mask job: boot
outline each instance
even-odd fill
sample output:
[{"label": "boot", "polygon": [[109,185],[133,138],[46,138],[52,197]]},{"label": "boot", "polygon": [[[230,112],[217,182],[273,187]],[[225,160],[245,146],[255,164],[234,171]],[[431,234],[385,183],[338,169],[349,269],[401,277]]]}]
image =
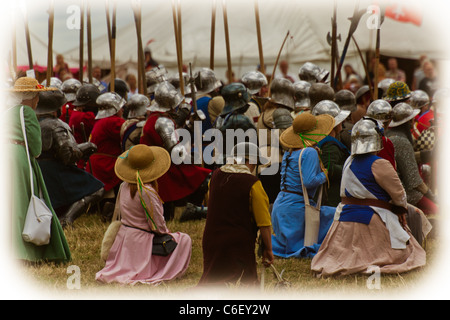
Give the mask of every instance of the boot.
[{"label": "boot", "polygon": [[104,193],[104,189],[102,188],[97,191],[91,194],[72,204],[65,213],[60,219],[61,224],[63,227],[68,226],[72,226],[75,220],[89,209],[90,205],[96,204],[102,198]]},{"label": "boot", "polygon": [[197,220],[206,219],[207,212],[207,208],[206,207],[202,207],[196,206],[191,203],[187,203],[186,207],[180,218],[180,222],[183,222],[191,220]]}]

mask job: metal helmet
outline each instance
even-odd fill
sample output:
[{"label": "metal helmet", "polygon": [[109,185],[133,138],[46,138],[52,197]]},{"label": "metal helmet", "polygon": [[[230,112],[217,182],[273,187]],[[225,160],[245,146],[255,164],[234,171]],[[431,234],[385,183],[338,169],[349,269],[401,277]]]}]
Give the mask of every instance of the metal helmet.
[{"label": "metal helmet", "polygon": [[222,86],[222,83],[217,79],[215,74],[214,71],[208,68],[202,68],[194,74],[194,82],[199,94],[205,94],[209,93]]},{"label": "metal helmet", "polygon": [[350,115],[350,111],[348,110],[341,110],[337,104],[333,101],[329,100],[323,100],[316,104],[312,110],[312,115],[317,116],[323,114],[328,114],[334,117],[335,121],[335,127],[341,123]]},{"label": "metal helmet", "polygon": [[76,79],[73,78],[65,80],[62,84],[61,89],[64,93],[67,99],[67,101],[75,101],[76,99],[76,94],[78,90],[82,85],[80,81]]},{"label": "metal helmet", "polygon": [[377,99],[371,103],[367,109],[366,116],[370,118],[371,118],[384,122],[392,119],[392,107],[389,102],[386,101],[382,99]]},{"label": "metal helmet", "polygon": [[421,90],[416,90],[411,93],[411,97],[409,103],[414,109],[421,109],[421,108],[426,106],[430,103],[430,99],[428,94],[425,91]]},{"label": "metal helmet", "polygon": [[[129,90],[127,83],[123,80],[119,78],[115,78],[114,81],[114,92],[118,93],[122,98],[127,99],[128,94]],[[109,83],[108,86],[108,91],[110,91],[111,87],[111,83]]]},{"label": "metal helmet", "polygon": [[147,109],[146,109],[150,104],[150,99],[144,95],[142,94],[133,94],[135,95],[131,96],[127,103],[127,106],[129,110],[128,116],[128,119],[140,117],[145,116]]},{"label": "metal helmet", "polygon": [[323,100],[333,100],[334,98],[334,91],[332,87],[327,84],[323,83],[313,83],[310,88],[309,91],[309,96],[311,104],[311,108],[315,108],[313,107],[319,102]]},{"label": "metal helmet", "polygon": [[272,115],[275,128],[280,129],[286,129],[291,126],[293,122],[293,118],[291,112],[288,110],[284,108],[277,108],[273,113]]},{"label": "metal helmet", "polygon": [[301,66],[299,70],[299,74],[298,75],[301,80],[307,81],[311,83],[324,82],[327,78],[330,72],[326,70],[321,68],[315,64],[314,64],[310,62],[307,62]]},{"label": "metal helmet", "polygon": [[248,95],[247,88],[241,83],[232,83],[222,87],[221,94],[225,102],[225,104],[221,114],[227,114],[238,109],[242,108],[247,105],[250,100],[249,93]]},{"label": "metal helmet", "polygon": [[370,118],[362,117],[353,127],[351,133],[351,154],[353,155],[364,154],[372,152],[376,152],[383,149],[382,135],[381,130],[376,120]]},{"label": "metal helmet", "polygon": [[154,102],[147,110],[154,112],[155,111],[162,112],[166,112],[176,108],[183,100],[183,98],[178,90],[171,84],[167,81],[165,81],[159,84],[158,84],[155,90],[154,98]]},{"label": "metal helmet", "polygon": [[99,110],[95,119],[102,119],[114,115],[126,104],[126,100],[117,93],[113,92],[106,92],[98,96],[96,102]]},{"label": "metal helmet", "polygon": [[271,96],[271,101],[288,107],[293,110],[294,108],[294,87],[291,81],[287,79],[283,78],[276,78],[272,80],[270,88]]},{"label": "metal helmet", "polygon": [[[184,88],[184,95],[190,95],[192,92],[191,87],[189,82],[190,78],[188,74],[184,72],[182,73]],[[180,78],[178,73],[175,73],[168,76],[168,80],[181,94],[180,85]],[[196,90],[195,85],[194,86],[194,90]]]},{"label": "metal helmet", "polygon": [[389,87],[384,98],[386,100],[390,102],[395,102],[402,101],[407,99],[411,97],[411,92],[408,86],[405,82],[398,81],[394,81]]},{"label": "metal helmet", "polygon": [[403,102],[399,103],[393,107],[392,118],[392,120],[388,127],[396,127],[401,125],[409,121],[414,118],[420,113],[420,109],[414,109],[407,103]]},{"label": "metal helmet", "polygon": [[334,100],[341,110],[347,110],[351,112],[355,112],[357,108],[355,95],[351,91],[346,89],[342,89],[335,93]]},{"label": "metal helmet", "polygon": [[56,111],[62,107],[67,101],[67,100],[63,92],[59,89],[55,91],[44,91],[39,93],[39,101],[35,111],[37,115],[49,113]]},{"label": "metal helmet", "polygon": [[145,73],[147,89],[148,94],[153,94],[155,91],[158,84],[163,82],[167,80],[167,70],[162,66],[158,66],[153,68]]},{"label": "metal helmet", "polygon": [[302,80],[295,82],[293,85],[294,89],[294,93],[295,107],[311,108],[311,102],[309,96],[309,92],[311,85],[312,84],[308,82],[303,80]]},{"label": "metal helmet", "polygon": [[[98,88],[100,92],[104,91],[106,88],[98,79],[94,78],[92,80],[92,84],[93,84]],[[86,84],[90,83],[88,78],[84,78],[83,81],[84,84]]]},{"label": "metal helmet", "polygon": [[379,96],[380,98],[384,98],[386,96],[387,92],[388,89],[391,84],[395,82],[395,80],[391,78],[386,78],[378,82]]},{"label": "metal helmet", "polygon": [[358,103],[360,98],[367,94],[368,92],[370,95],[370,89],[368,85],[362,85],[357,91],[355,95],[356,102]]},{"label": "metal helmet", "polygon": [[241,80],[251,95],[253,95],[257,93],[261,90],[261,88],[267,85],[268,83],[267,78],[262,72],[258,71],[250,71],[245,73],[244,74]]},{"label": "metal helmet", "polygon": [[[62,81],[59,78],[55,77],[51,77],[50,79],[50,83],[49,87],[53,87],[56,88],[61,89],[62,85]],[[48,79],[46,79],[42,81],[41,85],[46,86],[47,80]]]},{"label": "metal helmet", "polygon": [[76,94],[76,99],[73,103],[74,106],[83,106],[88,104],[91,105],[96,105],[96,100],[100,94],[98,87],[93,84],[85,83],[78,90]]}]

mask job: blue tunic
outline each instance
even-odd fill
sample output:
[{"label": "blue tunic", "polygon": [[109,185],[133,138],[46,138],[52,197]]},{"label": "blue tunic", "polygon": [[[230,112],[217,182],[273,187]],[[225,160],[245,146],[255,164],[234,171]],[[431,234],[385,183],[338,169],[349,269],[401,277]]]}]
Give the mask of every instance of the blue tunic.
[{"label": "blue tunic", "polygon": [[[301,150],[284,153],[281,169],[281,182],[280,191],[274,204],[272,212],[272,224],[275,235],[272,236],[272,247],[274,255],[286,258],[293,257],[303,258],[306,257],[312,257],[316,254],[332,223],[336,207],[321,206],[319,235],[317,243],[311,246],[305,247],[304,242],[305,220],[305,206],[300,179],[298,162]],[[302,171],[303,181],[307,190],[311,205],[317,204],[312,200],[319,186],[326,182],[326,177],[320,167],[319,157],[317,151],[312,148],[306,148],[302,156]]]}]

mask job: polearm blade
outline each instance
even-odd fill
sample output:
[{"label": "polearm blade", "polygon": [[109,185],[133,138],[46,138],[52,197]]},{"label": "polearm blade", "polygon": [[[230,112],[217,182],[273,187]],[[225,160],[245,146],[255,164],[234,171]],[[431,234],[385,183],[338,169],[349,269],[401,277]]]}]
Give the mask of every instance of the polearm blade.
[{"label": "polearm blade", "polygon": [[48,52],[46,82],[46,86],[50,88],[50,82],[53,72],[53,37],[54,15],[54,0],[51,0],[50,3],[49,11],[48,32]]},{"label": "polearm blade", "polygon": [[84,0],[81,0],[80,7],[80,24],[79,45],[79,81],[83,83],[84,53],[84,9],[85,3],[84,5]]},{"label": "polearm blade", "polygon": [[223,11],[224,25],[225,37],[226,45],[227,65],[227,73],[228,83],[232,83],[233,79],[232,74],[232,67],[231,60],[230,45],[228,28],[227,9],[226,0],[223,0]]},{"label": "polearm blade", "polygon": [[216,0],[213,0],[212,8],[211,25],[211,34],[210,53],[210,69],[213,70],[214,70],[214,59],[215,39],[215,30],[216,10]]},{"label": "polearm blade", "polygon": [[259,11],[258,0],[255,0],[255,11],[256,29],[257,33],[258,47],[260,63],[260,70],[264,75],[265,73],[265,67],[263,51],[261,33],[260,20]]},{"label": "polearm blade", "polygon": [[[340,62],[337,69],[336,74],[339,74],[342,68],[345,58],[350,42],[351,38],[357,27],[362,16],[367,11],[363,10],[359,10],[359,3],[357,2],[354,10],[353,17],[349,20],[351,20],[351,23],[349,29],[348,34],[343,50],[341,57]],[[337,86],[338,77],[335,77],[333,86],[335,90]]]}]

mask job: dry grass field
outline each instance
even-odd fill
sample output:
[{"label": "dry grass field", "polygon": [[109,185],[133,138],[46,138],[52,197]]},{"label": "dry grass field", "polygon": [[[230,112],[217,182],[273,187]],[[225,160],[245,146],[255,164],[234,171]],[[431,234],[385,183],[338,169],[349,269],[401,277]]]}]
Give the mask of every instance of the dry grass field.
[{"label": "dry grass field", "polygon": [[[216,299],[229,294],[234,299],[239,298],[284,299],[297,298],[328,297],[341,299],[359,297],[367,297],[377,299],[383,299],[390,294],[396,295],[417,290],[424,280],[425,276],[433,265],[438,247],[438,239],[429,239],[426,244],[427,258],[427,264],[425,268],[400,275],[381,275],[378,289],[369,288],[368,283],[376,284],[366,275],[356,275],[334,278],[319,279],[312,275],[310,269],[310,259],[286,259],[276,258],[274,266],[291,285],[287,287],[277,285],[277,279],[271,269],[264,270],[264,286],[249,291],[238,284],[230,284],[226,292],[198,293],[195,287],[202,274],[202,251],[201,244],[205,220],[199,221],[179,222],[175,220],[168,223],[169,229],[174,232],[179,231],[189,234],[193,241],[192,256],[189,268],[183,277],[156,286],[148,285],[124,286],[116,284],[100,284],[95,279],[95,274],[104,267],[104,263],[100,258],[100,248],[104,232],[107,228],[107,224],[103,223],[98,215],[94,214],[81,216],[75,223],[74,228],[66,230],[66,235],[72,254],[72,261],[66,264],[45,263],[34,265],[25,265],[21,271],[30,278],[30,290],[43,290],[53,297],[87,298],[100,299],[111,296],[122,299],[137,298],[149,299],[154,298],[160,299],[170,297],[177,299]],[[68,287],[68,280],[71,274],[67,269],[73,265],[78,266],[80,271],[80,288],[76,291]],[[263,272],[263,268],[259,268],[259,273]]]}]

